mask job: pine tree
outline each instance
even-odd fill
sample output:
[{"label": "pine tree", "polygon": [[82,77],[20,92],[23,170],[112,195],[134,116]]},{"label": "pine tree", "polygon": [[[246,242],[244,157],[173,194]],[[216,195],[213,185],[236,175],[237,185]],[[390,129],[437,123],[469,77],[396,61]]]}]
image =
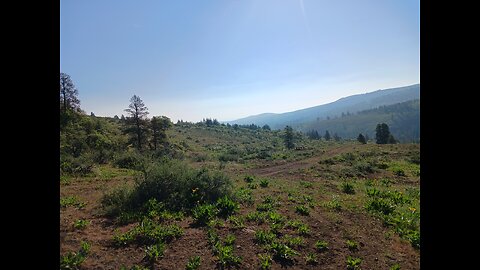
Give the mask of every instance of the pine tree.
[{"label": "pine tree", "polygon": [[377,145],[378,144],[387,144],[389,141],[390,133],[388,125],[385,123],[380,123],[382,124],[377,124],[376,129],[376,133],[375,137]]},{"label": "pine tree", "polygon": [[294,137],[293,130],[290,126],[286,126],[284,130],[285,130],[284,141],[287,148],[287,149],[291,149],[294,148]]},{"label": "pine tree", "polygon": [[127,120],[127,125],[128,123],[129,127],[126,131],[135,135],[136,141],[136,147],[141,151],[143,142],[145,139],[145,134],[147,131],[147,126],[146,117],[148,113],[148,108],[144,104],[142,100],[138,96],[134,95],[131,99],[131,103],[128,109],[124,110],[130,114]]},{"label": "pine tree", "polygon": [[366,138],[360,133],[357,138],[357,139],[360,143],[365,144],[367,143]]},{"label": "pine tree", "polygon": [[326,130],[324,137],[326,141],[329,141],[331,138],[330,134],[328,130]]}]

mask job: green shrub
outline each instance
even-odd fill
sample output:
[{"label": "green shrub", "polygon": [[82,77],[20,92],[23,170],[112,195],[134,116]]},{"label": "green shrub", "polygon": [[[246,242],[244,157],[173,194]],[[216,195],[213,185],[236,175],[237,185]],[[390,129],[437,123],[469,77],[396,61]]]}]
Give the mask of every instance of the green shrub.
[{"label": "green shrub", "polygon": [[258,185],[259,184],[253,183],[248,183],[247,186],[249,189],[257,189]]},{"label": "green shrub", "polygon": [[223,245],[217,243],[216,247],[216,251],[218,259],[218,261],[221,267],[234,266],[240,264],[242,260],[242,258],[233,254],[233,246],[228,245],[226,246],[221,246]]},{"label": "green shrub", "polygon": [[194,256],[190,258],[185,268],[185,270],[196,270],[200,266],[201,262],[200,256]]},{"label": "green shrub", "polygon": [[145,165],[145,161],[144,157],[140,154],[136,152],[125,152],[115,157],[113,162],[114,166],[120,168],[136,170],[143,170],[143,169]]},{"label": "green shrub", "polygon": [[233,246],[234,242],[235,242],[236,238],[234,235],[230,234],[226,236],[224,240],[224,244],[229,246]]},{"label": "green shrub", "polygon": [[389,270],[400,270],[401,269],[399,264],[395,264],[389,268],[391,269]]},{"label": "green shrub", "polygon": [[92,173],[93,165],[93,159],[87,155],[83,155],[79,157],[75,158],[68,155],[60,155],[60,174],[67,174],[77,176],[86,176]]},{"label": "green shrub", "polygon": [[233,229],[240,229],[245,227],[244,220],[243,222],[243,217],[230,216],[227,218],[229,222],[233,225]]},{"label": "green shrub", "polygon": [[125,210],[138,210],[149,200],[153,198],[164,205],[166,209],[175,211],[184,210],[188,210],[199,204],[210,203],[216,202],[220,198],[229,194],[230,196],[232,184],[229,178],[220,172],[216,171],[212,172],[206,169],[194,169],[189,167],[183,162],[176,160],[165,160],[160,163],[153,164],[146,169],[144,179],[138,182],[130,192],[123,191],[119,192],[113,196],[108,196],[105,199],[110,208],[116,208],[118,213]]},{"label": "green shrub", "polygon": [[305,242],[304,238],[299,236],[295,237],[292,237],[287,235],[283,238],[285,244],[286,244],[291,247],[301,247],[305,246]]}]

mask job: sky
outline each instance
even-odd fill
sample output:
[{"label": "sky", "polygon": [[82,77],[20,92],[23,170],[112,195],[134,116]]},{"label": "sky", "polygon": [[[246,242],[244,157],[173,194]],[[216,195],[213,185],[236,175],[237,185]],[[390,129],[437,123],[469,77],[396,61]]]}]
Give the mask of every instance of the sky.
[{"label": "sky", "polygon": [[329,103],[346,96],[420,83],[420,0],[201,0],[131,0],[60,0],[60,71],[69,74],[78,90],[82,110],[100,116],[128,115],[125,111],[133,95],[139,96],[148,108],[150,117],[164,115],[172,119],[196,122],[208,117],[226,121],[262,113],[281,113]]}]

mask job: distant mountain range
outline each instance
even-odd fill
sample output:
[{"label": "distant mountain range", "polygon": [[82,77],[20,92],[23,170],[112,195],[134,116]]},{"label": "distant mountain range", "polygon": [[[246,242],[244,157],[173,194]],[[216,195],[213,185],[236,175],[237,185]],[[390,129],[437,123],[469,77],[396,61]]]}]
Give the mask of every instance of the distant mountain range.
[{"label": "distant mountain range", "polygon": [[[287,125],[291,126],[295,129],[301,131],[317,130],[322,136],[327,129],[330,134],[337,133],[340,137],[347,138],[352,138],[358,136],[359,131],[367,134],[373,139],[375,128],[377,123],[382,122],[389,124],[392,134],[402,141],[419,141],[419,128],[420,84],[417,84],[408,86],[375,91],[369,93],[354,95],[342,98],[334,102],[291,112],[277,114],[273,113],[267,113],[251,116],[228,122],[228,123],[241,125],[250,124],[255,124],[261,126],[267,124],[273,129],[282,129]],[[405,103],[401,105],[398,103]]]}]

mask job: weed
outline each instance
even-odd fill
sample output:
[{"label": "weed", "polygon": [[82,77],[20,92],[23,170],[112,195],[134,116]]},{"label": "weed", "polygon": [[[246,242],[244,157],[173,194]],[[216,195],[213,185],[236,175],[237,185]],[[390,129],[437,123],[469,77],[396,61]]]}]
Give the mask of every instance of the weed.
[{"label": "weed", "polygon": [[326,241],[322,241],[318,240],[320,241],[316,241],[315,246],[315,248],[319,251],[324,251],[328,249],[328,243]]},{"label": "weed", "polygon": [[389,270],[400,270],[401,269],[399,264],[395,264],[389,268],[391,269]]},{"label": "weed", "polygon": [[342,191],[347,194],[355,194],[355,192],[353,184],[348,182],[343,182],[341,186]]},{"label": "weed", "polygon": [[187,264],[186,265],[185,270],[196,270],[200,266],[201,262],[200,256],[194,256],[190,258]]},{"label": "weed", "polygon": [[69,206],[73,206],[79,209],[83,209],[86,205],[86,203],[82,202],[75,196],[68,196],[70,197],[65,197],[60,199],[60,206],[61,208],[65,208]]},{"label": "weed", "polygon": [[214,205],[210,204],[202,204],[204,205],[199,205],[195,207],[192,211],[192,216],[195,224],[199,226],[203,226],[205,225],[216,216],[217,212],[217,210]]},{"label": "weed", "polygon": [[79,219],[74,222],[74,225],[73,225],[75,229],[79,229],[82,230],[86,228],[86,226],[90,224],[90,221],[86,220]]},{"label": "weed", "polygon": [[216,206],[218,210],[218,215],[222,217],[227,217],[234,214],[238,211],[239,207],[238,203],[226,196],[224,196],[217,201]]},{"label": "weed", "polygon": [[305,181],[300,181],[300,185],[305,188],[311,188],[313,185],[313,183]]},{"label": "weed", "polygon": [[260,261],[260,265],[261,269],[265,270],[266,269],[270,269],[272,266],[272,256],[268,254],[259,254],[258,256]]},{"label": "weed", "polygon": [[308,226],[309,225],[303,224],[302,224],[297,228],[297,232],[301,235],[308,235],[310,234],[310,230]]},{"label": "weed", "polygon": [[298,205],[297,207],[296,205],[295,212],[296,212],[300,214],[301,215],[307,216],[309,215],[309,211],[310,211],[308,208],[303,205]]},{"label": "weed", "polygon": [[91,245],[86,242],[82,242],[81,245],[81,249],[77,252],[70,252],[66,254],[60,258],[60,268],[61,270],[65,269],[78,269],[79,266],[84,262],[90,251]]},{"label": "weed", "polygon": [[234,229],[240,229],[245,227],[244,220],[243,222],[243,217],[238,217],[231,215],[233,216],[229,216],[227,220],[232,224]]},{"label": "weed", "polygon": [[273,242],[276,238],[276,235],[270,231],[266,231],[260,230],[255,233],[255,241],[260,244],[269,244]]},{"label": "weed", "polygon": [[158,243],[154,245],[148,246],[147,246],[145,250],[145,257],[148,262],[152,263],[156,261],[159,257],[163,256],[163,255],[165,248],[165,244],[161,242]]},{"label": "weed", "polygon": [[350,270],[360,269],[360,267],[359,266],[362,261],[362,259],[360,258],[356,258],[349,256],[347,259],[347,269]]},{"label": "weed", "polygon": [[249,189],[257,189],[258,188],[258,184],[254,183],[248,183],[247,186]]},{"label": "weed", "polygon": [[251,183],[255,180],[253,176],[248,175],[244,177],[244,181],[248,183]]},{"label": "weed", "polygon": [[347,240],[346,243],[347,248],[351,251],[357,251],[358,249],[358,243],[352,240]]},{"label": "weed", "polygon": [[334,195],[331,201],[328,201],[324,203],[324,206],[328,208],[336,211],[340,211],[342,208],[342,207],[339,200],[338,201],[338,196],[336,196]]},{"label": "weed", "polygon": [[395,206],[388,201],[382,198],[374,198],[367,201],[366,205],[366,209],[369,211],[378,212],[382,214],[387,215],[391,214],[395,210]]},{"label": "weed", "polygon": [[248,213],[245,217],[247,221],[254,221],[260,224],[264,223],[267,219],[267,212],[260,212],[256,211],[258,212],[252,212]]},{"label": "weed", "polygon": [[234,235],[230,234],[226,236],[224,240],[225,245],[229,245],[229,246],[233,245],[236,239],[236,237]]},{"label": "weed", "polygon": [[261,179],[260,182],[260,187],[266,188],[266,186],[267,188],[269,184],[269,180],[267,179]]},{"label": "weed", "polygon": [[238,202],[239,201],[241,204],[246,205],[251,205],[255,202],[254,201],[252,194],[252,190],[248,189],[242,187],[237,191],[235,195]]},{"label": "weed", "polygon": [[313,253],[309,253],[305,256],[305,260],[307,264],[316,264],[318,263],[317,256],[317,255]]},{"label": "weed", "polygon": [[305,242],[304,238],[299,236],[297,237],[293,237],[286,235],[283,240],[284,240],[285,244],[292,247],[301,247],[305,246]]},{"label": "weed", "polygon": [[285,244],[277,242],[273,242],[266,248],[269,249],[274,254],[274,258],[281,261],[292,261],[294,257],[294,256],[299,255],[299,253]]},{"label": "weed", "polygon": [[242,259],[242,258],[233,254],[233,246],[228,246],[230,245],[224,246],[220,246],[222,245],[217,243],[216,247],[216,251],[219,263],[222,267],[229,266],[237,265],[241,263]]}]

